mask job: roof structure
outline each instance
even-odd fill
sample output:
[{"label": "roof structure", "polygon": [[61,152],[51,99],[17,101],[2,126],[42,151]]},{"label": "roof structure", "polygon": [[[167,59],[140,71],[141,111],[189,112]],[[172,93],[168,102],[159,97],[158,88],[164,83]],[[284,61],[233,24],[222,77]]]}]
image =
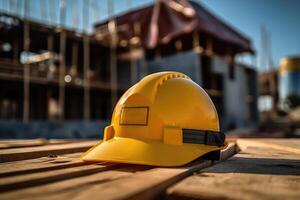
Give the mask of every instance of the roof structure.
[{"label": "roof structure", "polygon": [[138,44],[142,47],[148,49],[153,49],[162,45],[166,45],[173,40],[182,39],[193,35],[196,31],[203,38],[211,38],[220,44],[223,43],[230,47],[232,53],[240,53],[247,52],[254,53],[251,47],[251,41],[245,36],[241,34],[233,28],[215,16],[202,6],[196,2],[183,0],[161,0],[153,4],[146,7],[130,11],[124,14],[117,16],[111,21],[105,21],[94,25],[96,38],[105,42],[111,42],[114,34],[116,35],[119,46],[126,46],[126,43]]}]

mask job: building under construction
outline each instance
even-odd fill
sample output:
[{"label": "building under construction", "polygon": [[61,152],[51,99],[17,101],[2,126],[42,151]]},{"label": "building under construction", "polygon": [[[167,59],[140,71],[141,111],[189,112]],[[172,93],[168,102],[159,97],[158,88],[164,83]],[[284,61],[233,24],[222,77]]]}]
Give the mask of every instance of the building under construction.
[{"label": "building under construction", "polygon": [[185,73],[206,90],[214,102],[219,113],[223,130],[255,125],[258,119],[257,104],[257,87],[256,72],[253,66],[237,63],[235,57],[240,54],[247,53],[254,55],[250,40],[213,15],[200,5],[191,1],[158,1],[154,4],[140,9],[130,11],[122,15],[113,17],[106,21],[95,23],[93,34],[80,33],[58,26],[45,25],[25,18],[21,18],[4,13],[0,14],[0,112],[0,119],[12,119],[25,122],[44,121],[69,121],[73,120],[98,121],[109,119],[114,105],[119,97],[133,84],[147,74],[159,71],[173,70]]}]

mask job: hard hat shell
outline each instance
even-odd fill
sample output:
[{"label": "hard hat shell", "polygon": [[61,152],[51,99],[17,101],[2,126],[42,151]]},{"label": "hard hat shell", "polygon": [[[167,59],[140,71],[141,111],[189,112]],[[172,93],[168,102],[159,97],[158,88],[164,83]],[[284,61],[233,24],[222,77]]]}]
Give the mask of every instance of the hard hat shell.
[{"label": "hard hat shell", "polygon": [[205,91],[187,76],[181,73],[175,72],[159,72],[147,76],[140,81],[125,92],[116,105],[113,114],[111,124],[105,128],[103,141],[101,141],[81,156],[81,159],[85,161],[103,161],[164,166],[177,166],[185,164],[209,152],[219,150],[223,148],[225,144],[217,145],[208,145],[204,142],[197,142],[197,138],[201,134],[209,132],[209,136],[215,136],[220,134],[219,122],[217,113],[213,103]]}]

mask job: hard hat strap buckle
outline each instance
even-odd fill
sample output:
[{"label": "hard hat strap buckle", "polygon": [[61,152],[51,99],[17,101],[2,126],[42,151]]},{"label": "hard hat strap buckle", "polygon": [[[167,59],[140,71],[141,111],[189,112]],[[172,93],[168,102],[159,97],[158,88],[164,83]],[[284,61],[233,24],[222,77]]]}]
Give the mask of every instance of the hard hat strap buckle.
[{"label": "hard hat strap buckle", "polygon": [[226,135],[222,132],[205,131],[205,144],[207,145],[220,146],[224,146],[225,136]]},{"label": "hard hat strap buckle", "polygon": [[212,131],[206,130],[199,130],[187,129],[183,129],[183,143],[187,143],[202,144],[216,146],[224,146],[225,138],[225,134],[221,132]]}]

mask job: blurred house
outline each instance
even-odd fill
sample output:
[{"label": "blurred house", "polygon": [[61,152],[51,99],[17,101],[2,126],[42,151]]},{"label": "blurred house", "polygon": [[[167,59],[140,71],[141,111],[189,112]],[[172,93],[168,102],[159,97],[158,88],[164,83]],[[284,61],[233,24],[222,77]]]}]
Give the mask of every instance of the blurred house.
[{"label": "blurred house", "polygon": [[[195,2],[182,0],[170,1],[164,0],[143,8],[130,11],[122,15],[113,17],[106,21],[95,24],[93,34],[81,34],[62,27],[51,26],[5,14],[0,14],[0,114],[2,130],[15,125],[9,124],[8,119],[27,122],[28,126],[43,128],[44,132],[51,134],[49,123],[53,129],[55,121],[62,126],[63,121],[69,121],[65,123],[72,133],[65,137],[82,137],[88,133],[82,130],[95,121],[103,122],[102,127],[109,120],[114,105],[123,92],[133,84],[146,75],[159,71],[173,70],[185,73],[204,88],[211,97],[215,104],[220,116],[222,130],[255,125],[258,121],[257,100],[257,74],[253,66],[237,63],[235,57],[243,53],[255,54],[251,48],[251,41]],[[42,120],[45,126],[36,125],[37,120]],[[101,128],[94,131],[91,135],[95,136]],[[72,120],[79,120],[72,125]],[[29,137],[37,137],[36,133]],[[79,126],[79,122],[85,125]],[[15,129],[9,132],[19,131]]]},{"label": "blurred house", "polygon": [[273,69],[268,71],[262,72],[259,75],[258,81],[259,87],[259,108],[260,112],[264,113],[268,113],[272,115],[276,114],[278,110],[279,93],[278,90],[278,71],[275,69]]},{"label": "blurred house", "polygon": [[[86,119],[107,119],[110,114],[111,110],[109,79],[109,49],[88,35],[81,34],[64,28],[56,27],[38,23],[33,21],[25,21],[17,17],[4,14],[0,14],[0,42],[1,46],[0,57],[0,82],[1,86],[0,97],[0,118],[5,119],[15,119],[22,120],[24,117],[24,79],[29,77],[30,81],[29,96],[29,120],[35,120],[84,119],[84,90],[87,84],[88,78],[88,87],[91,98],[89,104],[89,113]],[[29,44],[27,53],[24,49],[25,43],[24,41],[25,23],[27,23]],[[88,37],[88,55],[84,56],[84,39]],[[59,106],[60,92],[63,91],[64,103],[61,110]],[[89,69],[84,69],[85,62],[89,61]],[[29,70],[26,78],[26,68]]]},{"label": "blurred house", "polygon": [[289,110],[295,107],[300,106],[300,57],[286,57],[288,58],[283,58],[281,61],[281,65],[279,69],[279,95],[280,105],[283,110]]},{"label": "blurred house", "polygon": [[[287,57],[282,59],[280,65],[277,69],[273,69],[259,74],[259,94],[260,98],[269,101],[267,102],[261,102],[263,108],[262,111],[270,112],[276,116],[278,111],[284,111],[288,112],[291,109],[290,106],[295,107],[297,103],[297,97],[300,101],[300,57],[295,56],[293,57]],[[287,105],[292,104],[294,105]]]},{"label": "blurred house", "polygon": [[95,24],[94,37],[101,41],[109,46],[116,48],[119,60],[132,63],[127,68],[123,65],[118,66],[118,70],[122,70],[127,71],[129,76],[129,68],[131,65],[131,82],[134,82],[147,74],[168,70],[180,71],[188,75],[206,90],[214,102],[220,116],[221,126],[223,130],[254,125],[258,122],[257,99],[257,74],[253,66],[242,64],[235,62],[235,57],[243,53],[254,54],[251,48],[251,41],[243,35],[216,17],[199,4],[192,1],[157,1],[154,5],[131,11],[107,21]]},{"label": "blurred house", "polygon": [[299,137],[300,133],[300,73],[300,61],[299,57],[295,56],[293,57],[287,57],[282,59],[280,65],[277,69],[273,69],[269,71],[265,72],[259,74],[259,101],[261,125],[261,128],[270,131],[277,132],[281,131],[288,137]]}]

